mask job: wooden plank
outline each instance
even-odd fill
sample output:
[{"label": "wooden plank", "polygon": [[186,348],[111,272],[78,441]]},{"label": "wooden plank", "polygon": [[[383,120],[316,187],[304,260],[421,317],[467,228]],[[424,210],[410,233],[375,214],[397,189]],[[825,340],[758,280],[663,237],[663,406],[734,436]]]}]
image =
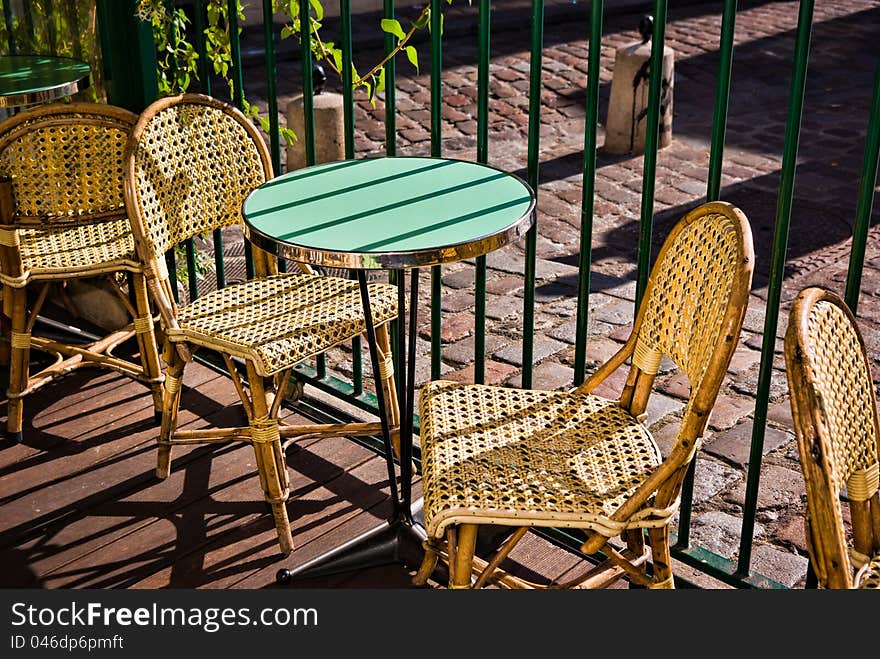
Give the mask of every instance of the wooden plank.
[{"label": "wooden plank", "polygon": [[[116,454],[110,464],[95,463],[48,488],[66,504],[55,514],[56,520],[41,518],[24,525],[35,538],[29,542],[17,542],[18,551],[29,551],[33,568],[43,574],[87,552],[92,551],[153,521],[161,514],[185,507],[191,501],[205,496],[205,488],[181,486],[181,481],[192,476],[200,467],[188,468],[189,463],[203,461],[207,470],[216,469],[219,476],[224,474],[225,460],[233,464],[239,478],[254,479],[254,497],[260,499],[257,475],[242,467],[241,448],[248,457],[252,455],[250,447],[243,444],[177,447],[171,478],[158,482],[153,474],[155,464],[154,437],[150,436],[145,443],[140,443],[128,451]],[[63,499],[64,496],[92,490],[88,483],[97,476],[117,484],[84,499]],[[38,491],[35,498],[46,497],[47,493]],[[221,408],[214,415],[225,414],[227,408]],[[11,511],[8,505],[0,509],[6,514]],[[15,531],[0,536],[7,540]],[[300,448],[291,447],[290,453],[295,454]],[[227,380],[223,382],[231,390],[235,390]],[[18,533],[19,537],[28,537],[27,533]],[[109,508],[111,514],[101,516]],[[221,457],[234,452],[233,457]]]},{"label": "wooden plank", "polygon": [[[254,573],[265,571],[273,581],[276,569],[289,565],[316,543],[320,545],[325,535],[367,510],[371,510],[388,497],[381,489],[384,460],[343,438],[323,440],[308,450],[324,445],[337,444],[330,451],[336,455],[349,454],[352,447],[360,452],[360,460],[323,485],[302,490],[288,505],[295,548],[291,556],[285,557],[278,552],[277,536],[271,516],[265,513],[256,518],[244,519],[231,534],[212,536],[204,543],[194,543],[178,552],[172,562],[130,586],[136,588],[184,587],[189,588],[228,588]],[[346,462],[339,459],[341,467]]]},{"label": "wooden plank", "polygon": [[[88,427],[80,423],[90,419],[93,428],[101,425],[104,418],[118,411],[116,407],[121,401],[137,399],[145,410],[149,410],[149,417],[152,427],[158,428],[152,421],[152,399],[145,386],[116,373],[98,372],[93,369],[85,369],[73,373],[25,398],[25,416],[24,443],[0,450],[0,478],[12,464],[48,451],[59,450],[57,447],[77,438]],[[188,387],[202,387],[209,381],[223,376],[199,364],[192,364],[185,373],[184,384]],[[73,427],[64,423],[74,421]],[[5,416],[0,419],[0,423],[5,423]]]},{"label": "wooden plank", "polygon": [[[116,499],[124,493],[154,479],[155,442],[156,430],[150,423],[149,428],[140,427],[146,418],[152,419],[152,409],[139,408],[131,411],[131,416],[121,416],[78,435],[73,453],[59,455],[57,450],[17,465],[15,471],[0,477],[0,500],[4,513],[0,523],[0,546],[8,546],[8,530],[14,535],[15,523],[30,519],[29,526],[44,525],[53,519],[94,505],[107,498]],[[209,388],[216,414],[227,415],[229,408],[223,405],[238,399],[230,382],[211,380]],[[130,455],[142,457],[145,461],[127,460]],[[195,419],[195,424],[210,423],[208,419]],[[184,456],[189,452],[180,447],[178,456]],[[94,421],[89,419],[88,426],[94,425]]]},{"label": "wooden plank", "polygon": [[[387,480],[387,471],[383,458],[377,458],[371,463],[376,481],[374,488],[380,487],[386,498],[372,508],[358,512],[340,524],[327,529],[312,542],[298,546],[292,554],[284,561],[266,566],[247,577],[229,586],[238,589],[250,589],[276,586],[275,575],[279,568],[294,569],[332,549],[376,527],[386,520],[391,513],[390,493]],[[313,583],[323,581],[325,588],[328,583],[335,583],[342,575],[335,575],[319,580],[308,580]],[[304,587],[297,580],[290,587]],[[354,493],[345,495],[351,497]]]}]

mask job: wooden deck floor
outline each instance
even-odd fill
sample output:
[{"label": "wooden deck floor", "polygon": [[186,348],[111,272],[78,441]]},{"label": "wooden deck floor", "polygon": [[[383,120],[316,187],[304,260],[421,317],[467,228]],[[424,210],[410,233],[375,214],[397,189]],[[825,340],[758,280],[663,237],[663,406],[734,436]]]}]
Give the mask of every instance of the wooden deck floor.
[{"label": "wooden deck floor", "polygon": [[[114,373],[88,368],[76,372],[25,398],[24,442],[0,451],[0,587],[75,588],[274,588],[277,569],[295,567],[379,524],[391,511],[385,460],[346,437],[306,441],[288,448],[292,492],[288,506],[296,549],[286,558],[278,553],[273,519],[262,499],[251,447],[243,443],[174,448],[171,476],[163,482],[154,477],[156,426],[148,393],[143,386]],[[193,363],[186,371],[180,423],[194,429],[216,423],[239,424],[244,417],[231,381],[204,366]],[[408,588],[412,572],[402,566],[392,565],[350,574],[293,582],[293,587],[346,588]],[[576,562],[573,556],[536,537],[518,547],[516,555],[538,560],[542,576],[552,578],[568,572]],[[303,419],[290,411],[284,413],[293,424]]]}]

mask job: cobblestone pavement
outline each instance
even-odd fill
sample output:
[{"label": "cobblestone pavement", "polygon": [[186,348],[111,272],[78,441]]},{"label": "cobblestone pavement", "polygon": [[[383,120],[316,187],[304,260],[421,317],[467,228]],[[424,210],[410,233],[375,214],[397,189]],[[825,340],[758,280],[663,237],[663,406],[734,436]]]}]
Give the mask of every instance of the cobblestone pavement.
[{"label": "cobblestone pavement", "polygon": [[[781,348],[789,302],[804,285],[820,284],[844,291],[880,27],[880,7],[875,0],[843,0],[816,5],[798,168],[759,492],[751,569],[789,587],[802,587],[807,564],[803,523],[804,493],[791,421]],[[797,16],[798,2],[740,2],[721,198],[739,205],[752,223],[757,256],[754,284],[741,341],[723,386],[697,466],[692,541],[722,557],[737,558],[756,391]],[[572,384],[582,174],[585,89],[588,46],[588,4],[548,3],[543,58],[534,387],[565,389]],[[638,40],[638,12],[607,12],[602,51],[599,154],[592,244],[589,361],[593,366],[610,356],[627,336],[633,314],[643,161],[639,156],[612,156],[601,149],[616,47]],[[673,142],[659,153],[656,181],[654,252],[674,222],[705,197],[721,17],[720,2],[700,2],[670,7],[666,44],[675,50]],[[490,163],[524,176],[527,161],[529,5],[518,0],[496,1],[493,11]],[[442,144],[445,157],[476,158],[476,27],[473,8],[452,6],[445,22]],[[523,243],[488,256],[487,382],[517,385],[520,377]],[[443,268],[442,377],[468,382],[473,375],[473,263],[462,263]],[[422,68],[418,74],[403,59],[398,65],[398,155],[430,154],[428,44],[417,42]],[[661,446],[669,446],[687,393],[686,382],[673,367],[661,372],[647,419]],[[880,233],[875,225],[870,231],[859,316],[870,354],[880,357]],[[359,99],[356,108],[357,157],[384,154],[384,105]],[[361,71],[378,61],[376,15],[355,20],[356,63]],[[299,76],[292,56],[279,64],[281,111],[296,92]],[[428,377],[429,322],[426,298],[419,345],[421,381]],[[246,77],[249,95],[256,101],[261,92],[258,71]],[[397,9],[402,21],[419,11],[415,7]]]}]

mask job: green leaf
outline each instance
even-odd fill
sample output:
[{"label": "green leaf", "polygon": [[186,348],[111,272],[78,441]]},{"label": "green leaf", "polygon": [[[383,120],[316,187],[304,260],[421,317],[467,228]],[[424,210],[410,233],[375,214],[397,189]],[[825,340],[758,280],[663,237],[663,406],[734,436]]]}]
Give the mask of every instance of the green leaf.
[{"label": "green leaf", "polygon": [[406,46],[405,49],[406,55],[409,61],[415,68],[417,73],[419,69],[418,56],[415,46]]},{"label": "green leaf", "polygon": [[385,90],[386,82],[386,72],[383,66],[379,71],[378,76],[378,80],[376,83],[376,87],[375,92],[377,93],[381,92]]},{"label": "green leaf", "polygon": [[425,27],[429,23],[430,15],[430,9],[429,9],[415,21],[412,25],[417,29],[421,29]]},{"label": "green leaf", "polygon": [[280,134],[284,139],[287,145],[289,146],[295,143],[298,139],[295,133],[292,129],[285,127],[280,127],[279,130]]},{"label": "green leaf", "polygon": [[315,12],[317,20],[319,21],[323,20],[324,10],[322,4],[317,0],[310,0],[310,3]]},{"label": "green leaf", "polygon": [[392,34],[399,39],[404,39],[406,35],[397,19],[382,19],[380,23],[381,29],[385,32]]},{"label": "green leaf", "polygon": [[339,49],[334,49],[330,51],[330,52],[337,70],[342,71],[342,51]]}]

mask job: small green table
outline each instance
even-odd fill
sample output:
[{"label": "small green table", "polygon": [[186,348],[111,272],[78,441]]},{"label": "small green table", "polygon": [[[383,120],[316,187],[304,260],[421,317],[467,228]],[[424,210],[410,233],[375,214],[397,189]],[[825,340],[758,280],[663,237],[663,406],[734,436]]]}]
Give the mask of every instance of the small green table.
[{"label": "small green table", "polygon": [[90,68],[88,64],[71,58],[45,55],[0,55],[0,108],[19,108],[34,104],[52,101],[78,92],[90,85]]},{"label": "small green table", "polygon": [[[382,387],[376,387],[392,494],[393,513],[386,523],[292,570],[280,570],[276,578],[283,584],[295,577],[316,577],[382,564],[400,562],[419,565],[425,531],[413,517],[412,474],[416,328],[419,268],[481,256],[519,238],[534,225],[536,200],[533,190],[522,179],[496,168],[467,161],[424,157],[388,157],[327,163],[297,170],[272,179],[250,194],[242,206],[246,236],[258,247],[280,257],[319,266],[354,269],[357,273],[365,315],[370,355],[374,373],[380,372],[365,271],[383,269],[398,271],[397,357],[400,374],[399,407],[401,411],[400,442],[400,493],[394,483],[395,466]],[[409,340],[405,319],[405,279],[402,270],[410,269]]]}]

